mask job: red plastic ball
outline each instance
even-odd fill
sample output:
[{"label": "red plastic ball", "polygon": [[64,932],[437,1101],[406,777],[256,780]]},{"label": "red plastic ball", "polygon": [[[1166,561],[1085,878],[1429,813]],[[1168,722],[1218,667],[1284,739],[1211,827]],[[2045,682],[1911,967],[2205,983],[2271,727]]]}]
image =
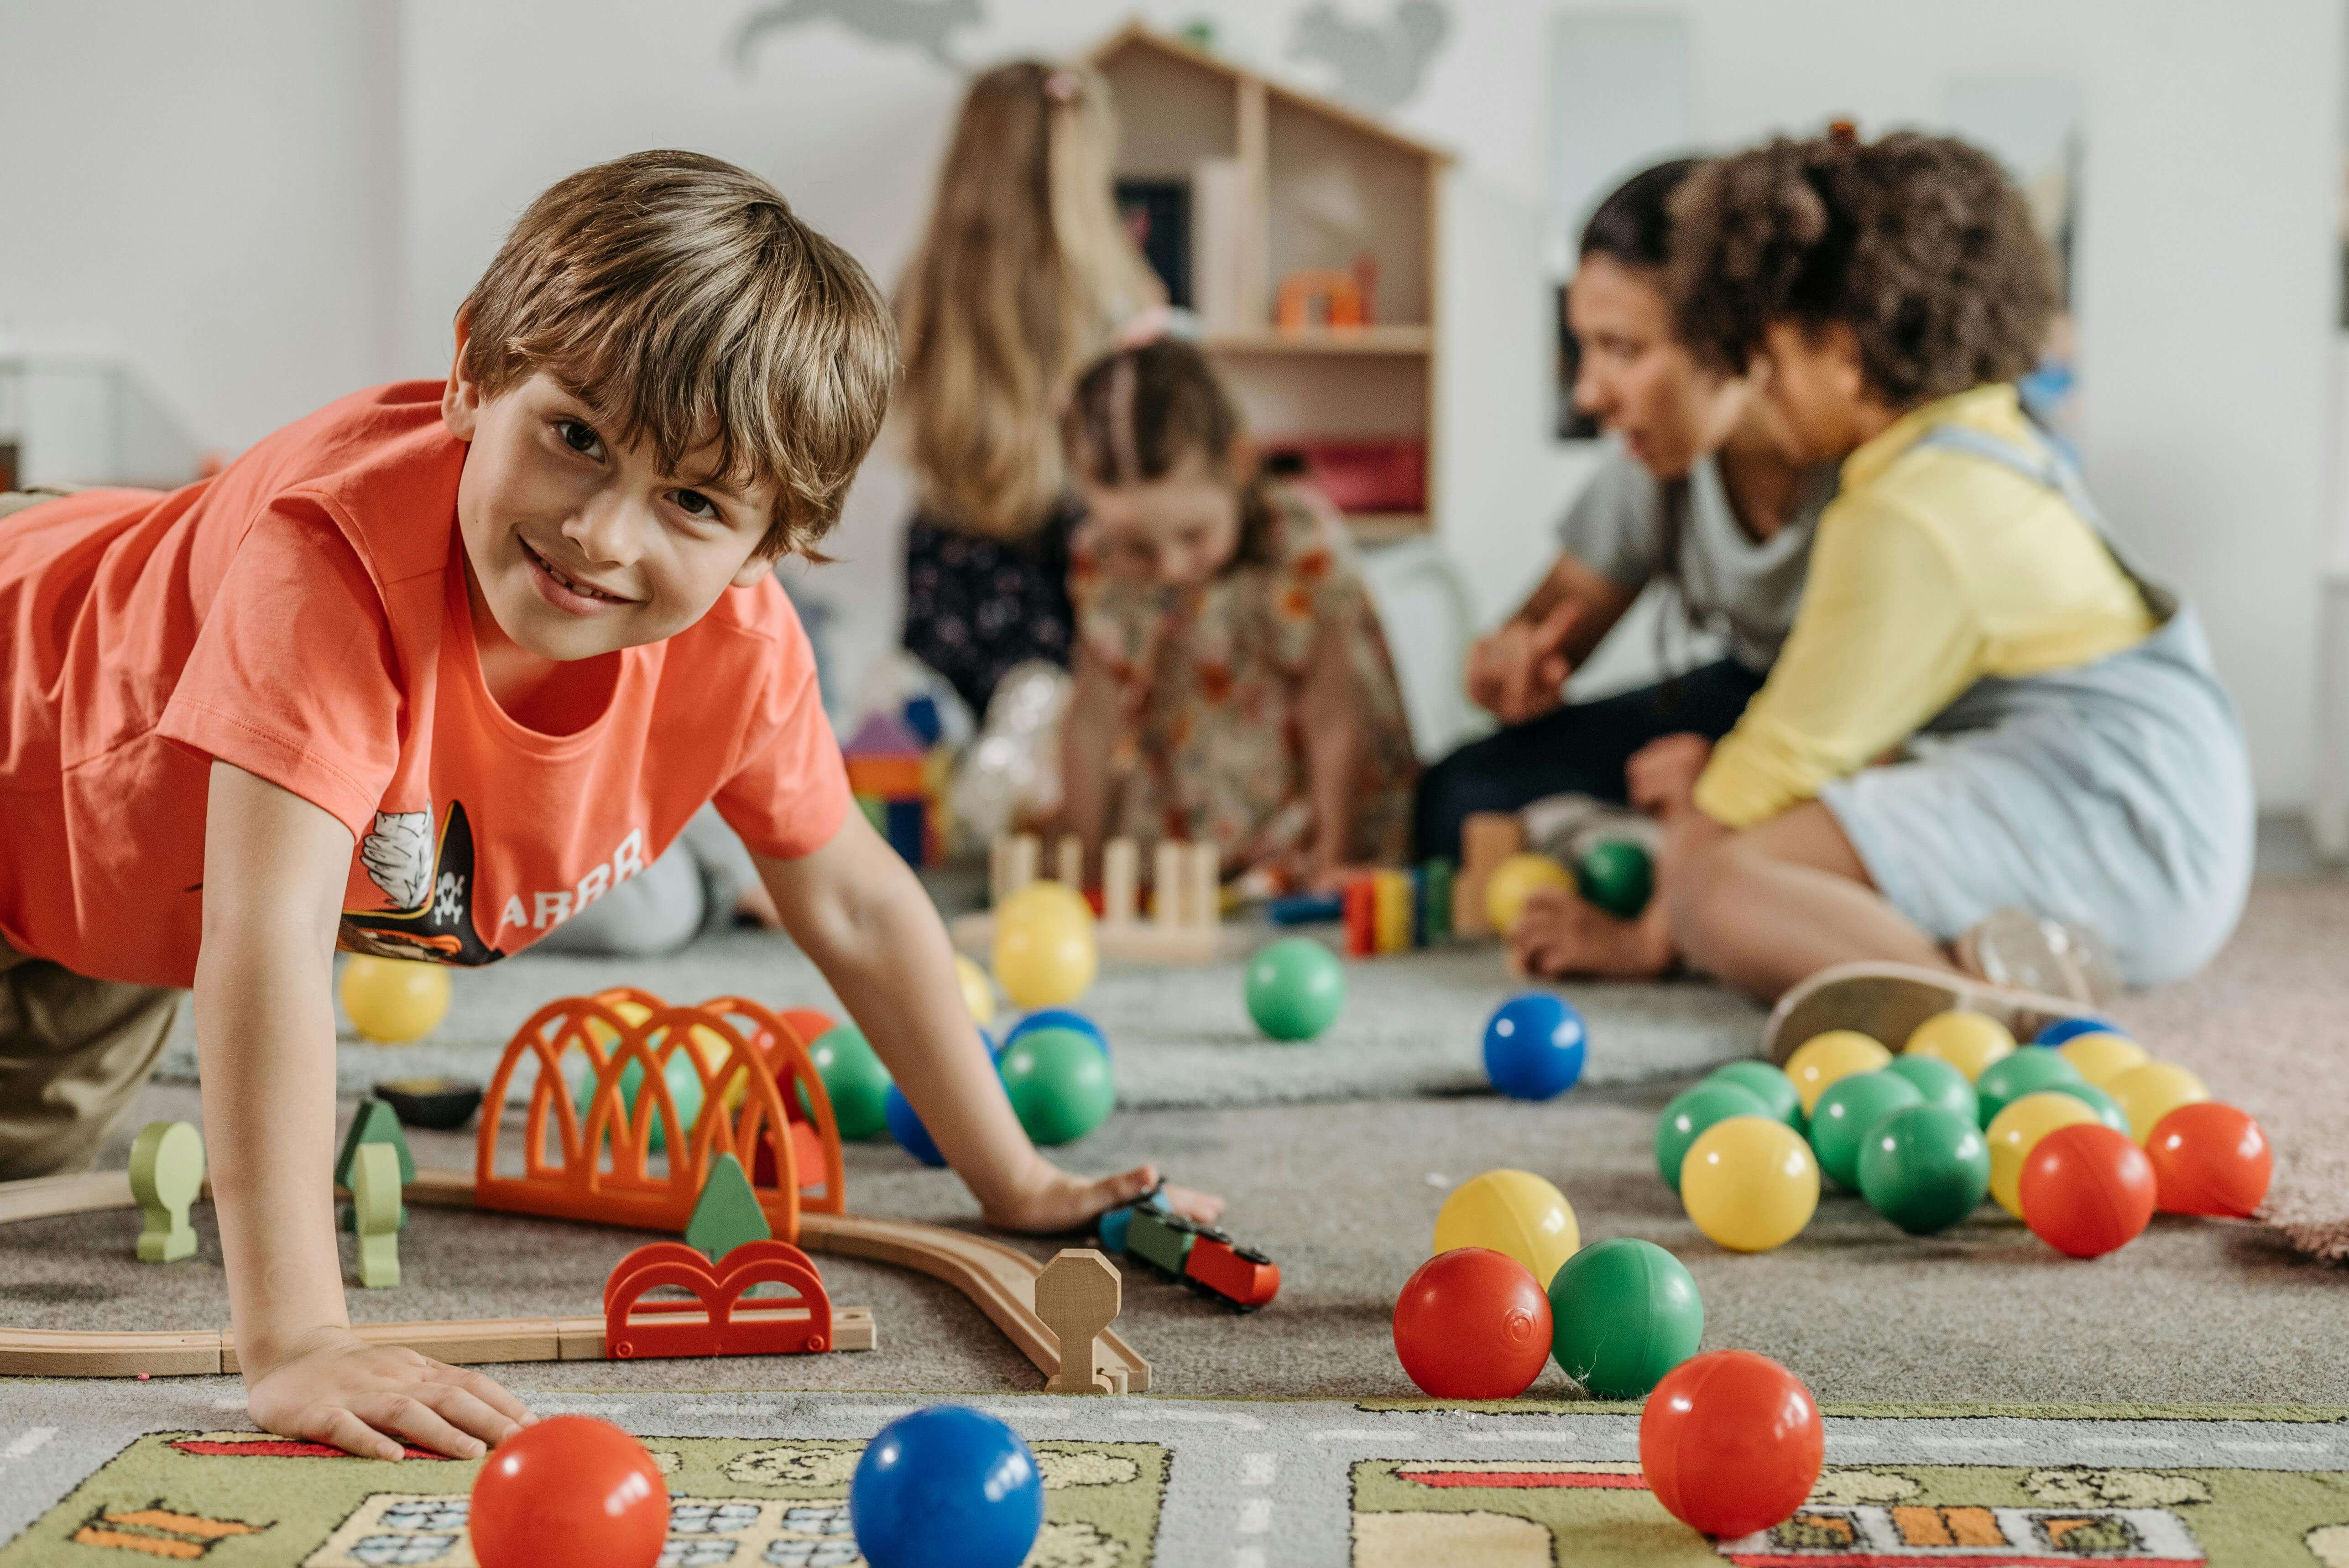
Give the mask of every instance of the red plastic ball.
[{"label": "red plastic ball", "polygon": [[1667,1511],[1696,1530],[1719,1537],[1737,1537],[1770,1528],[1791,1517],[1815,1487],[1824,1460],[1824,1426],[1810,1392],[1802,1381],[1779,1363],[1750,1351],[1726,1350],[1698,1355],[1667,1373],[1647,1398],[1639,1431],[1640,1461],[1650,1490]]},{"label": "red plastic ball", "polygon": [[491,1453],[473,1486],[469,1514],[473,1553],[482,1568],[655,1568],[669,1529],[669,1507],[666,1484],[652,1457],[635,1438],[607,1423],[582,1415],[546,1418],[505,1440]]},{"label": "red plastic ball", "polygon": [[2178,1107],[2158,1120],[2145,1148],[2156,1177],[2158,1207],[2163,1212],[2246,1218],[2254,1214],[2266,1194],[2272,1173],[2272,1150],[2260,1125],[2245,1112],[2219,1101],[2205,1101]]},{"label": "red plastic ball", "polygon": [[1529,1269],[1513,1258],[1489,1248],[1467,1247],[1443,1252],[1424,1264],[1406,1281],[1393,1315],[1393,1337],[1399,1359],[1414,1384],[1429,1396],[1441,1398],[1491,1399],[1516,1398],[1539,1375],[1551,1350],[1553,1322],[1549,1300]]},{"label": "red plastic ball", "polygon": [[2024,1161],[2017,1185],[2023,1219],[2033,1232],[2055,1249],[2075,1258],[2096,1257],[2117,1249],[2141,1234],[2155,1211],[2157,1190],[2154,1168],[2145,1151],[2127,1134],[2099,1123],[2080,1123],[2056,1129],[2044,1136]]}]

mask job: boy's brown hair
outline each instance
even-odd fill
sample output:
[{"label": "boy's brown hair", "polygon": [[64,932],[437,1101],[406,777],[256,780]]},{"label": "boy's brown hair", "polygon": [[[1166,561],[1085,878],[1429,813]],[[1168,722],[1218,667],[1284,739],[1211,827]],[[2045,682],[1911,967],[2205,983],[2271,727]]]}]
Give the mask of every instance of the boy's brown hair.
[{"label": "boy's brown hair", "polygon": [[1671,284],[1681,334],[1701,359],[1742,374],[1774,321],[1846,325],[1855,334],[1868,390],[1891,407],[1905,408],[1979,385],[2013,380],[2033,368],[2044,346],[2055,303],[2053,258],[2033,224],[2025,199],[1988,153],[1957,139],[1899,131],[1865,144],[1843,129],[1808,140],[1782,139],[1698,167],[1673,198]]},{"label": "boy's brown hair", "polygon": [[669,472],[702,449],[715,449],[716,468],[702,480],[773,483],[777,511],[756,554],[771,559],[793,552],[821,560],[814,547],[837,521],[845,490],[883,421],[895,369],[895,331],[886,303],[854,258],[801,221],[768,181],[713,157],[654,150],[589,168],[558,181],[530,205],[460,308],[466,371],[492,397],[543,371],[596,411],[608,439],[648,442]]}]

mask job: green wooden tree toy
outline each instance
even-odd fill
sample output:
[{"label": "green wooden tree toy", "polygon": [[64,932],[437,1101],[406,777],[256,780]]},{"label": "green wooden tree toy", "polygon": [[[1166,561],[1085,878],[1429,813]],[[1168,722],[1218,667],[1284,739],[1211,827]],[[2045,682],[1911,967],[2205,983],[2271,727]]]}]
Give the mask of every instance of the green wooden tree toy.
[{"label": "green wooden tree toy", "polygon": [[773,1234],[741,1163],[732,1153],[723,1153],[715,1158],[684,1234],[687,1243],[709,1256],[713,1264],[720,1263],[728,1253],[745,1243],[770,1239]]},{"label": "green wooden tree toy", "polygon": [[353,1216],[358,1239],[358,1274],[361,1285],[370,1289],[391,1288],[400,1284],[398,1234],[405,1219],[398,1157],[391,1147],[374,1141],[357,1148],[352,1168]]},{"label": "green wooden tree toy", "polygon": [[142,1216],[142,1230],[137,1243],[136,1256],[143,1263],[170,1263],[188,1258],[196,1252],[197,1239],[189,1221],[189,1210],[202,1189],[205,1167],[205,1151],[200,1132],[190,1123],[156,1121],[144,1127],[133,1142],[129,1170],[132,1192]]},{"label": "green wooden tree toy", "polygon": [[[356,1160],[361,1148],[373,1144],[388,1145],[395,1153],[399,1181],[403,1183],[414,1181],[416,1166],[395,1112],[388,1103],[370,1098],[358,1102],[335,1167],[334,1176],[336,1185],[354,1191]],[[355,1213],[347,1209],[343,1215],[342,1226],[346,1231],[355,1229]],[[399,1222],[404,1229],[406,1217],[403,1206]]]}]

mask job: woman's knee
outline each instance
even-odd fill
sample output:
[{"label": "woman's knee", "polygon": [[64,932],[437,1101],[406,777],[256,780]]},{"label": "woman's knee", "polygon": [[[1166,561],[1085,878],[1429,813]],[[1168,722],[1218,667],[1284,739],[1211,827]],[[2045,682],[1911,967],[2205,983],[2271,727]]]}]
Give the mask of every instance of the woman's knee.
[{"label": "woman's knee", "polygon": [[1755,907],[1751,848],[1733,836],[1723,838],[1671,861],[1661,884],[1675,947],[1695,967],[1717,974],[1725,954],[1734,946],[1743,923],[1751,919]]}]

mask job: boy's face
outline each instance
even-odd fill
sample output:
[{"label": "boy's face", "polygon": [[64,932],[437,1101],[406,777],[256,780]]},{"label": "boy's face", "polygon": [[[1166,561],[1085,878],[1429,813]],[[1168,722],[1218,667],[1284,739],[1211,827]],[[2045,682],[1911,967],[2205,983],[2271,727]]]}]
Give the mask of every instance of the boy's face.
[{"label": "boy's face", "polygon": [[767,531],[776,498],[774,486],[709,481],[663,471],[648,447],[618,448],[605,436],[590,408],[542,372],[492,397],[464,376],[462,341],[444,400],[444,420],[453,435],[470,444],[458,492],[459,521],[480,611],[485,609],[512,643],[546,660],[574,661],[667,638],[698,621],[728,586],[753,586],[772,566],[751,554]]}]

